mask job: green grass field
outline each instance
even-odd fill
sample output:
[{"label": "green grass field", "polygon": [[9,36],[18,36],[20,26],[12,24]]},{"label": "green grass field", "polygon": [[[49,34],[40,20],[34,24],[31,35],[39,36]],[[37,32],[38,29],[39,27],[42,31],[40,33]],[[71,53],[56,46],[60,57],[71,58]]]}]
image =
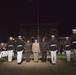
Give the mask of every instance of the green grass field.
[{"label": "green grass field", "polygon": [[[66,54],[57,54],[57,59],[64,61],[66,61]],[[8,58],[6,57],[2,57],[4,58],[0,58],[0,62],[7,62],[8,60]],[[15,53],[13,57],[13,60],[16,60],[17,58],[17,54]],[[71,61],[74,61],[74,56],[75,55],[71,54]],[[23,53],[22,61],[23,60],[25,60],[25,54]],[[50,55],[50,54],[49,53],[49,55]]]},{"label": "green grass field", "polygon": [[[66,54],[57,54],[57,59],[61,60],[66,61]],[[71,61],[74,61],[74,56],[75,55],[71,54]]]}]

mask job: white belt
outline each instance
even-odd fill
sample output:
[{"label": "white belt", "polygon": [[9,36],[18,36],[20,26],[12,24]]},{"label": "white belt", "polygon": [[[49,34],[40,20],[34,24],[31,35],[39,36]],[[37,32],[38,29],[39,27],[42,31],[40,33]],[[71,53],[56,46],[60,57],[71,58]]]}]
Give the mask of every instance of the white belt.
[{"label": "white belt", "polygon": [[67,47],[71,45],[65,45]]},{"label": "white belt", "polygon": [[56,44],[52,44],[51,46],[58,46]]},{"label": "white belt", "polygon": [[14,45],[8,45],[9,47]]},{"label": "white belt", "polygon": [[76,41],[71,42],[74,43],[76,43]]},{"label": "white belt", "polygon": [[17,47],[22,47],[22,45],[18,45]]}]

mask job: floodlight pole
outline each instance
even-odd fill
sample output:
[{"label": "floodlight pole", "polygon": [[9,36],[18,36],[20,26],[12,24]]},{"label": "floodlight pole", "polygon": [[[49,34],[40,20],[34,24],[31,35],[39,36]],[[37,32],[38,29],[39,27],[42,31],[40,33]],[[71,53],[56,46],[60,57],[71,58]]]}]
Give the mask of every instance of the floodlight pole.
[{"label": "floodlight pole", "polygon": [[38,43],[39,41],[39,0],[37,0],[37,20],[38,32]]}]

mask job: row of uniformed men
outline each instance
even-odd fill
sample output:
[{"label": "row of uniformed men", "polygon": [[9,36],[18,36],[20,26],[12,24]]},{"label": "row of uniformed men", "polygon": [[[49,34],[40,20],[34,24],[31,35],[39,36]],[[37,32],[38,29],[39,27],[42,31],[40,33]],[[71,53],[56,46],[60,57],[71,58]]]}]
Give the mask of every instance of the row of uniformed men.
[{"label": "row of uniformed men", "polygon": [[[24,47],[24,40],[23,42],[21,36],[19,36],[19,41],[18,39],[16,43],[17,45],[17,49],[16,47],[17,53],[17,63],[21,63],[22,59],[22,53],[25,48],[26,52],[26,61],[29,62],[30,60],[30,56],[31,46],[31,42],[30,44],[29,39],[26,43]],[[38,41],[36,39],[35,41],[32,45],[32,50],[34,57],[34,62],[38,62],[38,55],[41,49],[42,53],[42,61],[45,62],[46,60],[46,56],[48,48],[48,45],[46,41],[45,42],[45,38],[43,38],[42,43],[39,45]],[[73,35],[71,36],[71,40],[68,39],[68,37],[66,37],[66,40],[64,44],[64,50],[66,50],[67,61],[70,62],[71,61],[70,59],[71,57],[70,56],[71,48],[74,52],[75,60],[75,66],[76,64],[76,29],[73,29]],[[58,50],[58,43],[56,39],[55,40],[55,35],[50,36],[52,37],[49,43],[49,48],[51,55],[51,60],[53,64],[56,64],[56,50]],[[14,48],[14,42],[12,37],[10,37],[9,41],[7,43],[8,57],[8,61],[11,62],[12,60],[12,52]]]},{"label": "row of uniformed men", "polygon": [[[38,56],[40,55],[38,55],[40,52],[41,50],[42,54],[42,62],[46,62],[47,57],[46,59],[47,55],[48,48],[48,44],[45,39],[44,37],[41,44],[39,44],[36,38],[35,42],[31,45],[31,44],[29,40],[27,40],[27,41],[24,46],[24,42],[21,37],[22,36],[17,37],[19,38],[19,41],[18,39],[16,43],[17,47],[16,46],[17,54],[17,62],[18,64],[21,63],[22,59],[22,53],[24,49],[26,52],[26,62],[29,62],[30,60],[30,54],[31,50],[32,50],[34,58],[34,62],[38,62]],[[55,35],[50,36],[53,38],[51,39],[49,44],[50,46],[49,45],[49,50],[51,50],[51,59],[53,64],[57,63],[56,62],[56,51],[58,48],[58,44],[56,43],[58,43],[56,39],[55,40]],[[12,37],[10,37],[8,42],[7,43],[7,47],[6,48],[8,51],[8,62],[11,62],[12,60],[12,55],[14,48],[14,42]],[[1,49],[2,51],[2,48]],[[54,59],[53,60],[53,58],[54,58]]]},{"label": "row of uniformed men", "polygon": [[[24,49],[26,52],[26,62],[29,62],[30,60],[30,54],[31,50],[32,50],[34,57],[34,62],[38,62],[38,56],[40,55],[38,55],[41,50],[42,52],[42,61],[45,62],[46,62],[46,58],[47,60],[46,56],[47,57],[48,45],[45,39],[44,37],[41,44],[40,43],[40,46],[36,38],[35,42],[31,45],[31,44],[28,39],[27,41],[24,46],[24,42],[21,37],[20,35],[19,37],[19,41],[18,39],[16,43],[17,47],[16,49],[17,51],[17,63],[21,63],[22,59],[22,53]],[[57,41],[58,40],[56,40],[54,35],[50,36],[53,38],[50,40],[49,46],[50,44],[49,48],[51,51],[51,59],[53,64],[57,63],[56,62],[56,50],[58,49],[57,44],[58,46]],[[6,48],[8,51],[8,61],[11,62],[12,60],[12,55],[14,48],[14,42],[12,37],[10,37],[8,42],[7,43],[7,47]],[[53,58],[54,55],[54,60]],[[2,51],[2,48],[1,49]]]}]

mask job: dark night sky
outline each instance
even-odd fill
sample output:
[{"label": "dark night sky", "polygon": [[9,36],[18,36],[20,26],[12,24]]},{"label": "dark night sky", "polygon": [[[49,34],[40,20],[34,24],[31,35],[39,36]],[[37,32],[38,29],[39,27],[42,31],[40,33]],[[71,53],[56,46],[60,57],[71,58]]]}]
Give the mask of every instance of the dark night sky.
[{"label": "dark night sky", "polygon": [[[18,27],[19,23],[37,23],[37,2],[38,4],[37,0],[20,0],[22,1],[17,0],[13,1],[9,0],[11,1],[6,0],[5,3],[3,0],[1,4],[2,4],[0,8],[1,9],[0,12],[0,22],[1,20],[0,25],[1,25],[0,29],[0,33],[4,33],[2,34],[6,33],[6,34],[8,33],[9,35],[7,36],[17,36],[18,34]],[[71,0],[57,0],[59,1],[51,0],[53,1],[49,0],[39,0],[39,22],[42,23],[50,23],[55,22],[59,23],[59,32],[60,36],[70,35],[71,31],[71,28],[76,28],[76,5],[74,1],[73,0],[69,1]],[[8,31],[7,33],[5,32]]]}]

